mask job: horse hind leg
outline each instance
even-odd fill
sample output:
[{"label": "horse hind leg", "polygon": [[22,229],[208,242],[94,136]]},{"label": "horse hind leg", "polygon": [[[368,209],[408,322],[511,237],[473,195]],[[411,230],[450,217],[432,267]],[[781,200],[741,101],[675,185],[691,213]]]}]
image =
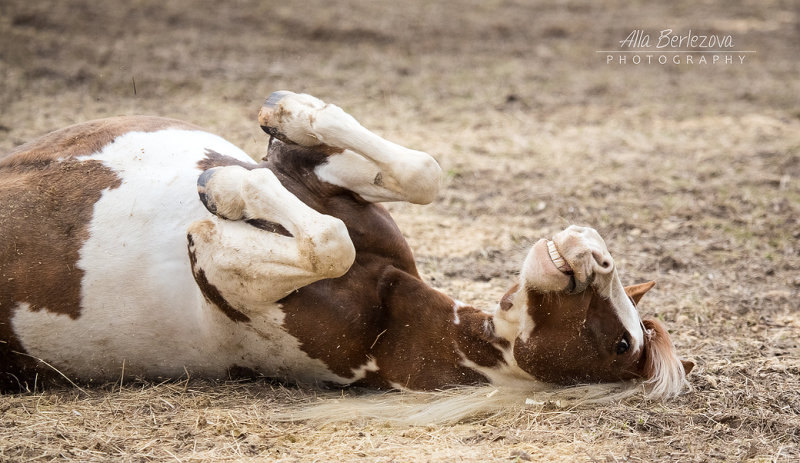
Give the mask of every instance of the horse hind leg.
[{"label": "horse hind leg", "polygon": [[266,132],[282,141],[309,147],[318,147],[328,153],[327,161],[316,168],[315,172],[321,180],[354,191],[366,200],[374,202],[387,201],[406,201],[419,204],[427,204],[433,200],[438,191],[441,177],[441,169],[435,159],[425,152],[409,149],[389,141],[366,129],[354,118],[337,106],[326,103],[310,95],[281,91],[272,94],[265,102],[259,114],[259,123]]}]

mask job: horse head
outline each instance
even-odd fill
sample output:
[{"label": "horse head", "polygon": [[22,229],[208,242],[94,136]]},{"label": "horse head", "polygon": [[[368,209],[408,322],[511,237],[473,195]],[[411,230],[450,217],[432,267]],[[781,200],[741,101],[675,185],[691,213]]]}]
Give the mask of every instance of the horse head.
[{"label": "horse head", "polygon": [[640,319],[636,305],[645,293],[655,285],[654,281],[623,288],[613,259],[600,235],[592,228],[571,226],[550,239],[539,240],[532,248],[523,263],[519,282],[505,294],[495,314],[494,321],[496,332],[511,343],[514,360],[521,369],[539,380],[564,385],[572,384],[621,381],[637,379],[645,382],[650,397],[667,397],[679,394],[687,384],[686,375],[695,364],[678,358],[667,330],[657,319]]}]

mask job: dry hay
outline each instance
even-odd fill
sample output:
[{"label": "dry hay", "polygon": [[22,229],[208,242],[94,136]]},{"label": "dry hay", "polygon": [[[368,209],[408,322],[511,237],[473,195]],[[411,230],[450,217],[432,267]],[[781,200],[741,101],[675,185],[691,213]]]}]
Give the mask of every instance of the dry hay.
[{"label": "dry hay", "polygon": [[[505,395],[492,387],[429,393],[379,393],[359,391],[330,391],[292,387],[269,382],[237,383],[173,382],[158,384],[113,385],[81,391],[71,389],[4,397],[0,427],[0,441],[4,442],[0,456],[13,460],[64,459],[80,461],[141,460],[218,461],[260,459],[328,461],[335,458],[367,458],[373,461],[430,461],[457,455],[466,460],[511,457],[513,452],[539,459],[564,458],[588,461],[601,456],[637,460],[784,459],[797,455],[800,403],[796,396],[798,362],[794,362],[793,371],[748,362],[707,365],[705,373],[695,377],[696,392],[667,403],[649,402],[636,395],[619,402],[585,404],[522,393]],[[480,396],[489,405],[470,417],[440,425],[425,422],[420,415],[429,405],[456,405]],[[716,382],[741,375],[754,378],[743,388]],[[316,407],[334,414],[309,420],[303,413]],[[404,417],[417,425],[397,423]],[[775,384],[790,391],[774,392]]]}]

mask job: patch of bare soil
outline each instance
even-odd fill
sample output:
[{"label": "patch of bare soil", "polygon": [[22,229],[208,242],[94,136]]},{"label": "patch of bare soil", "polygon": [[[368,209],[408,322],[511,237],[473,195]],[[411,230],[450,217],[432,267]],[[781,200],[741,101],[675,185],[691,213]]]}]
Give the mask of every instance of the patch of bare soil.
[{"label": "patch of bare soil", "polygon": [[[658,5],[584,1],[410,2],[217,2],[205,1],[73,2],[6,0],[0,4],[0,146],[3,152],[48,131],[76,122],[119,114],[153,114],[189,120],[222,135],[260,158],[267,143],[254,118],[263,98],[277,88],[304,91],[341,106],[386,138],[433,153],[447,173],[441,196],[431,206],[389,205],[416,253],[421,271],[431,283],[459,299],[490,308],[511,284],[529,244],[572,223],[593,225],[606,238],[625,282],[658,281],[640,309],[665,321],[681,354],[697,361],[691,393],[661,404],[635,397],[619,402],[565,407],[552,403],[517,404],[457,423],[398,427],[381,420],[357,418],[331,423],[276,420],[298,406],[362,393],[303,389],[266,382],[213,384],[200,381],[111,385],[84,390],[59,389],[0,396],[0,461],[54,460],[301,461],[357,460],[374,461],[797,461],[800,457],[800,316],[800,78],[800,11],[792,1],[664,2]],[[635,28],[655,35],[666,29],[733,35],[735,49],[752,51],[741,64],[621,64],[596,51],[614,49]]]}]

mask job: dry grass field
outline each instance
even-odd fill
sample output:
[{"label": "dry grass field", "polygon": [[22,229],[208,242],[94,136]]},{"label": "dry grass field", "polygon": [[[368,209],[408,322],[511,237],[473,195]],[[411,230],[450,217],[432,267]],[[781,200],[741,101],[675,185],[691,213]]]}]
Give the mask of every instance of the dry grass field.
[{"label": "dry grass field", "polygon": [[[576,0],[427,2],[354,1],[58,1],[2,0],[0,10],[0,152],[64,125],[118,114],[153,114],[189,120],[223,136],[260,158],[268,141],[254,119],[264,97],[278,88],[307,92],[344,107],[365,125],[393,141],[433,153],[447,174],[439,197],[431,206],[388,205],[412,246],[424,278],[452,296],[485,307],[495,304],[514,276],[528,246],[571,223],[593,225],[606,238],[626,284],[657,280],[640,309],[665,321],[681,354],[696,360],[692,392],[662,404],[635,396],[606,404],[510,403],[498,410],[450,423],[403,425],[341,413],[331,422],[277,419],[311,404],[364,396],[362,391],[323,391],[270,382],[212,383],[192,379],[159,383],[132,380],[92,388],[52,389],[0,396],[0,461],[641,461],[800,461],[800,8],[794,0],[677,1],[657,3]],[[644,29],[656,37],[665,29],[732,35],[736,50],[756,51],[731,64],[641,64],[610,62],[600,50],[615,50],[633,29]],[[388,403],[404,398],[390,393]]]}]

